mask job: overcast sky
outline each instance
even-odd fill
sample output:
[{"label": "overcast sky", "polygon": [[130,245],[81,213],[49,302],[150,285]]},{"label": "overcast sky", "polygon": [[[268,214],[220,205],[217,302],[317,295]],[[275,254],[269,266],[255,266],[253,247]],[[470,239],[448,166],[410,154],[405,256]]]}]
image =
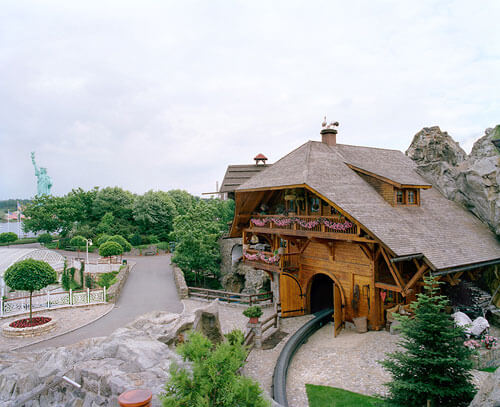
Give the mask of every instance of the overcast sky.
[{"label": "overcast sky", "polygon": [[195,194],[214,190],[216,181],[222,180],[227,164],[250,163],[256,153],[263,152],[272,162],[308,140],[318,140],[323,115],[340,122],[338,141],[342,143],[406,150],[416,132],[426,126],[438,125],[469,151],[474,140],[484,135],[484,129],[500,123],[500,1],[255,1],[101,1],[2,1],[0,12],[0,199],[33,197],[37,187],[29,152],[36,151],[39,166],[47,167],[54,184],[52,192],[61,196],[76,187],[119,186],[140,194],[148,190],[181,188]]}]

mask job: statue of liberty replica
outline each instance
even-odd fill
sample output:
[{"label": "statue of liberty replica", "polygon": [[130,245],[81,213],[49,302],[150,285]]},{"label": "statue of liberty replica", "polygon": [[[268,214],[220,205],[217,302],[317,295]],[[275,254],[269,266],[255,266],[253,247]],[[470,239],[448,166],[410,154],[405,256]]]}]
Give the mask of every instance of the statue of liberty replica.
[{"label": "statue of liberty replica", "polygon": [[39,169],[36,164],[35,159],[35,152],[31,153],[32,162],[34,166],[35,170],[35,174],[37,178],[37,196],[46,195],[50,195],[50,190],[52,186],[52,181],[50,177],[47,173],[47,169],[43,167]]}]

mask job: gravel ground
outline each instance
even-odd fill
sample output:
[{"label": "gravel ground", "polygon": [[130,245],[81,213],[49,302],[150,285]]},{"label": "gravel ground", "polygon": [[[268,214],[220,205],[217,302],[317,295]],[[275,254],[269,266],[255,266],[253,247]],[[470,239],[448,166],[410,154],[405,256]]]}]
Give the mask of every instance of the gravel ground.
[{"label": "gravel ground", "polygon": [[[25,346],[44,339],[48,339],[84,325],[103,315],[113,308],[113,304],[96,305],[48,310],[39,313],[35,313],[34,316],[45,316],[57,319],[57,326],[54,330],[43,335],[30,338],[8,338],[0,335],[0,352],[7,351],[21,346]],[[0,323],[1,324],[28,317],[30,315],[20,315],[2,319],[1,318]]]}]

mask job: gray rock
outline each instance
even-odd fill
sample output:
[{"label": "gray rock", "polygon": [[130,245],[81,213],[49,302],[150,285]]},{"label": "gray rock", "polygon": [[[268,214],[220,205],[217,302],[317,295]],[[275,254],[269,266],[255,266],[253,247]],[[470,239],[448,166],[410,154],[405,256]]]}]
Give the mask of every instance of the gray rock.
[{"label": "gray rock", "polygon": [[493,128],[486,129],[484,137],[477,140],[468,156],[460,147],[446,132],[442,132],[438,126],[423,129],[415,135],[413,140],[406,153],[410,157],[417,163],[419,173],[430,182],[448,198],[457,202],[469,210],[490,227],[500,237],[500,155],[493,144],[492,139],[500,136],[500,125]]},{"label": "gray rock", "polygon": [[470,407],[500,407],[500,368],[495,373],[491,374],[482,382],[478,391],[476,395],[469,406]]},{"label": "gray rock", "polygon": [[218,302],[219,301],[215,300],[209,306],[195,311],[195,320],[193,326],[193,330],[197,331],[202,333],[214,343],[216,344],[220,343],[224,341],[224,335],[223,335],[219,319]]}]

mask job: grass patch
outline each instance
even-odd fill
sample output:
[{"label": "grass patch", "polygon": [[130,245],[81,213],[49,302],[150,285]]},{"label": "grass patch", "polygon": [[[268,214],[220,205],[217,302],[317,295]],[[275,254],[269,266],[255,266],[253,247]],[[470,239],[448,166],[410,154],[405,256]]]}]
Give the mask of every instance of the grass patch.
[{"label": "grass patch", "polygon": [[386,405],[383,400],[372,396],[368,396],[337,388],[325,386],[306,384],[306,390],[309,402],[309,407],[382,407]]},{"label": "grass patch", "polygon": [[485,367],[487,368],[479,369],[479,370],[484,372],[493,373],[499,368],[497,367]]}]

